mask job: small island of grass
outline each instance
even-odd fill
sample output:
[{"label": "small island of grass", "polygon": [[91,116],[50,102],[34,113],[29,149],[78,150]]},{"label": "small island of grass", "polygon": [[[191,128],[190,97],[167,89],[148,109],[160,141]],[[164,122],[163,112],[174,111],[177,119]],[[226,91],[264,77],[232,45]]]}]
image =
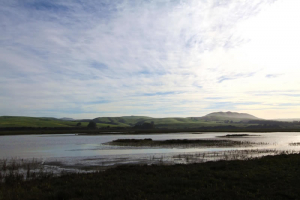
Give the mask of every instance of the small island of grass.
[{"label": "small island of grass", "polygon": [[118,146],[124,146],[145,147],[157,147],[172,148],[176,147],[183,148],[206,147],[235,147],[240,146],[247,147],[252,145],[255,144],[247,141],[243,141],[221,140],[199,140],[201,139],[193,140],[182,139],[164,140],[163,140],[141,139],[119,139],[103,144]]},{"label": "small island of grass", "polygon": [[243,134],[228,134],[224,136],[218,136],[221,137],[248,137],[259,136],[261,135],[257,135]]}]

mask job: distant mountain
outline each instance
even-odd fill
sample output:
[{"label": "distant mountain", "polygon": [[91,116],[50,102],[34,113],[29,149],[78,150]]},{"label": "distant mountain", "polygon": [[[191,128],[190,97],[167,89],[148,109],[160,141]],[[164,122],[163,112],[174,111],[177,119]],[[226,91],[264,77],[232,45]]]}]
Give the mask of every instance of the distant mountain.
[{"label": "distant mountain", "polygon": [[44,119],[55,120],[59,120],[57,118],[51,117],[39,117],[39,118]]},{"label": "distant mountain", "polygon": [[71,118],[63,117],[65,118],[61,118],[58,120],[69,121],[75,121],[73,120],[75,119]]},{"label": "distant mountain", "polygon": [[257,120],[261,120],[261,119],[254,116],[246,113],[242,113],[232,112],[228,111],[230,112],[217,112],[211,113],[207,115],[203,116],[205,117],[200,117],[199,119],[210,121],[223,121],[227,120],[234,121],[242,121]]}]

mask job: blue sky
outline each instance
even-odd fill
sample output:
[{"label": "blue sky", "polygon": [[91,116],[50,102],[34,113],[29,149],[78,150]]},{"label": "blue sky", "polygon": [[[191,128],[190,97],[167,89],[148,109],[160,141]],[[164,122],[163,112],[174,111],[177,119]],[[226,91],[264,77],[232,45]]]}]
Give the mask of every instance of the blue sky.
[{"label": "blue sky", "polygon": [[0,115],[88,118],[106,116],[143,115],[157,117],[165,117],[174,116],[178,117],[199,116],[218,111],[229,111],[246,112],[262,118],[300,118],[300,22],[298,24],[300,4],[299,0],[209,0],[164,0],[140,1],[136,0],[98,1],[88,0],[82,1],[60,0],[14,0],[8,1],[0,0]]}]

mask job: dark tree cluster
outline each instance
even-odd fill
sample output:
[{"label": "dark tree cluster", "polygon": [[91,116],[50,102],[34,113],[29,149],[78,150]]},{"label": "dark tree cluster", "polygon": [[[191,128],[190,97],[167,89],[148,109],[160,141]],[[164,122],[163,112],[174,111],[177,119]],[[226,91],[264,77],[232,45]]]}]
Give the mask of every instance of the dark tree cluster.
[{"label": "dark tree cluster", "polygon": [[88,128],[92,129],[96,129],[97,127],[97,126],[96,122],[92,121],[91,120],[87,126]]},{"label": "dark tree cluster", "polygon": [[146,122],[142,123],[137,123],[134,127],[134,128],[145,129],[151,129],[155,128],[154,122],[153,121],[150,123]]}]

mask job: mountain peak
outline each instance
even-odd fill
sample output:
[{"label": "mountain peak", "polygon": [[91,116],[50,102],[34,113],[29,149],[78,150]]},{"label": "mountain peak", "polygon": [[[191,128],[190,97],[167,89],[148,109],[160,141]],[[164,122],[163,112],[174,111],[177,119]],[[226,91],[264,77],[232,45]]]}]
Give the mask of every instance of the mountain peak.
[{"label": "mountain peak", "polygon": [[216,121],[233,120],[239,120],[243,121],[248,120],[256,120],[260,119],[252,115],[245,113],[241,113],[228,111],[226,112],[214,112],[207,115],[203,117],[202,118],[202,119],[212,121]]}]

